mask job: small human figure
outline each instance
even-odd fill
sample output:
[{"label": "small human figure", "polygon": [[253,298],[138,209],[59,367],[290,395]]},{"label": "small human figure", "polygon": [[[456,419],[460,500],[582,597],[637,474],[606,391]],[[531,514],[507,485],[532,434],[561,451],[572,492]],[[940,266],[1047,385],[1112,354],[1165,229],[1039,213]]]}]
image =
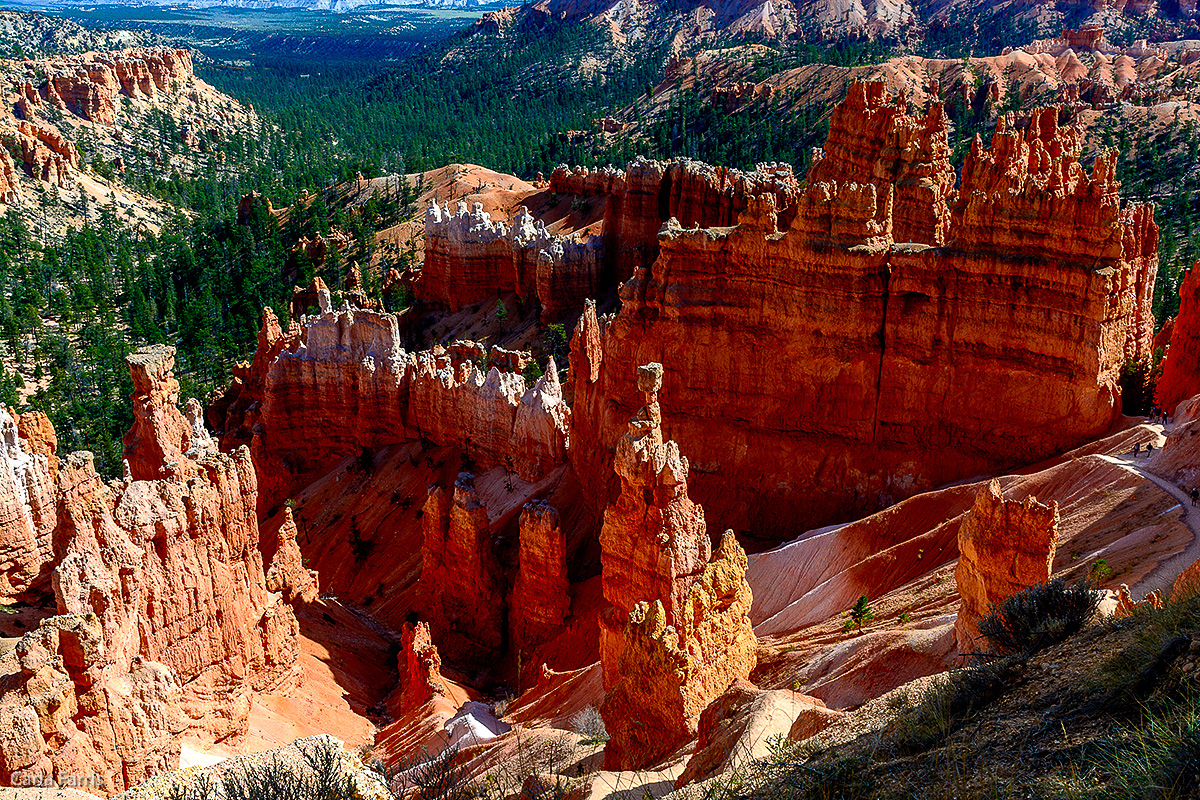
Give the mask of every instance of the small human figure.
[{"label": "small human figure", "polygon": [[1151,457],[1154,448],[1153,444],[1147,444],[1147,448],[1146,449],[1147,453],[1146,457],[1149,458]]},{"label": "small human figure", "polygon": [[1141,448],[1141,443],[1136,443],[1133,450],[1133,455],[1135,459],[1139,456]]},{"label": "small human figure", "polygon": [[1200,488],[1193,487],[1190,494],[1191,504],[1194,508],[1198,504],[1198,500],[1200,500]]}]

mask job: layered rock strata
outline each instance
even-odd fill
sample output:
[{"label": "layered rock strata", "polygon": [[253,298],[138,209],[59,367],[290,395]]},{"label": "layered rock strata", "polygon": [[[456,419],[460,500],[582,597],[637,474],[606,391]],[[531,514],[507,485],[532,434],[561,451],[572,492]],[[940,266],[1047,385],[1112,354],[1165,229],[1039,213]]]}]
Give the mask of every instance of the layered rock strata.
[{"label": "layered rock strata", "polygon": [[1057,502],[1042,505],[1032,496],[1022,501],[1004,499],[999,482],[994,479],[979,490],[974,506],[959,528],[958,541],[960,558],[954,574],[962,603],[953,628],[959,652],[969,653],[988,649],[980,639],[979,622],[989,611],[989,607],[1031,586],[1049,579],[1058,541],[1059,511]]},{"label": "layered rock strata", "polygon": [[907,114],[907,99],[902,91],[894,103],[886,95],[886,85],[880,81],[851,83],[844,102],[838,105],[832,114],[828,139],[824,149],[815,152],[808,178],[810,183],[842,187],[873,187],[877,199],[876,208],[881,219],[890,220],[892,241],[937,245],[945,244],[950,225],[949,198],[955,182],[942,103],[932,103],[927,113],[914,116]]},{"label": "layered rock strata", "polygon": [[601,240],[593,235],[581,241],[548,233],[543,222],[534,220],[525,207],[519,208],[510,225],[502,221],[494,221],[478,202],[469,212],[465,202],[459,202],[455,212],[434,202],[425,215],[425,263],[413,288],[418,299],[444,306],[453,310],[512,290],[526,303],[536,298],[540,303],[542,321],[549,321],[580,305],[584,299],[595,294],[598,287],[598,271],[602,265]]},{"label": "layered rock strata", "polygon": [[756,641],[748,618],[752,595],[745,579],[746,555],[730,531],[713,556],[702,510],[687,495],[688,463],[673,441],[663,441],[658,393],[663,381],[663,366],[653,363],[639,367],[637,382],[645,401],[618,446],[613,466],[621,481],[621,494],[606,511],[601,536],[602,593],[611,606],[601,619],[601,656],[606,697],[601,709],[610,737],[605,753],[606,766],[615,769],[643,768],[657,762],[695,734],[700,712],[735,680],[747,677],[756,663]]},{"label": "layered rock strata", "polygon": [[1200,261],[1185,274],[1179,288],[1180,302],[1179,311],[1171,326],[1170,343],[1155,393],[1155,400],[1158,406],[1170,413],[1174,413],[1177,404],[1200,393]]},{"label": "layered rock strata", "polygon": [[566,462],[570,414],[553,362],[531,388],[519,373],[504,371],[493,365],[485,374],[471,359],[457,362],[445,351],[406,352],[401,346],[397,319],[393,314],[364,311],[346,306],[336,312],[306,317],[283,332],[270,309],[265,310],[258,348],[251,364],[237,365],[230,389],[209,407],[209,418],[226,451],[248,443],[260,476],[261,506],[267,510],[280,504],[303,480],[323,473],[344,458],[395,443],[424,439],[443,446],[458,446],[481,468],[505,465],[526,480],[535,481]]},{"label": "layered rock strata", "polygon": [[638,157],[623,170],[558,167],[550,177],[550,191],[557,194],[606,198],[603,231],[605,258],[621,281],[654,262],[658,252],[658,232],[664,222],[673,217],[689,227],[704,228],[734,225],[752,197],[766,193],[774,196],[785,226],[790,221],[796,210],[801,190],[790,165],[774,163],[759,164],[753,172],[717,167],[690,159],[661,162]]},{"label": "layered rock strata", "polygon": [[[67,774],[93,774],[103,777],[105,792],[119,790],[177,765],[182,731],[189,727],[215,739],[235,739],[245,733],[253,691],[287,688],[297,679],[298,625],[290,605],[269,590],[258,543],[255,474],[246,448],[221,455],[207,436],[199,436],[178,408],[172,347],[150,347],[127,358],[134,381],[135,424],[126,439],[127,479],[107,484],[96,473],[89,453],[75,453],[59,461],[47,420],[35,417],[20,423],[2,419],[8,487],[23,483],[28,506],[0,524],[0,543],[32,521],[35,532],[51,518],[50,553],[37,555],[49,571],[58,614],[27,635],[1,663],[0,716],[12,722],[13,737],[0,736],[0,783]],[[281,542],[275,557],[274,581],[283,592],[300,593],[294,541]],[[46,475],[54,481],[48,491],[38,481]]]},{"label": "layered rock strata", "polygon": [[669,219],[658,235],[658,259],[620,287],[621,310],[607,320],[586,311],[571,352],[575,419],[572,461],[588,494],[606,502],[619,493],[607,462],[640,400],[623,379],[638,364],[659,360],[687,366],[667,376],[663,427],[692,456],[692,496],[707,508],[710,522],[770,538],[784,538],[801,518],[808,527],[859,515],[947,482],[1048,458],[1102,434],[1120,415],[1119,373],[1124,363],[1149,359],[1157,231],[1149,205],[1120,206],[1110,153],[1098,158],[1090,176],[1079,164],[1079,134],[1058,127],[1054,112],[1036,112],[1027,126],[999,125],[989,149],[975,144],[958,194],[946,193],[945,132],[936,108],[913,118],[887,100],[876,84],[852,91],[800,198],[783,215],[777,192],[747,198],[735,226],[689,229]]}]

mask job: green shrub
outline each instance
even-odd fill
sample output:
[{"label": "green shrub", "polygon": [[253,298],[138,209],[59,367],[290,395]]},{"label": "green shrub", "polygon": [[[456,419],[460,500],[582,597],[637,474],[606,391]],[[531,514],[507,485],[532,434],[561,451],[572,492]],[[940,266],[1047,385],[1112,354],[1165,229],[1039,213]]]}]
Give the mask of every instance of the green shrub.
[{"label": "green shrub", "polygon": [[995,654],[1031,654],[1047,646],[1063,640],[1079,631],[1095,614],[1100,600],[1099,593],[1092,591],[1090,583],[1085,580],[1068,587],[1061,578],[1054,578],[1046,582],[1036,584],[1007,598],[1001,603],[991,605],[987,616],[980,620],[979,629],[981,634],[991,644],[990,651]]},{"label": "green shrub", "polygon": [[1094,585],[1100,585],[1110,578],[1113,574],[1113,570],[1107,563],[1105,559],[1098,559],[1089,567],[1088,580]]}]

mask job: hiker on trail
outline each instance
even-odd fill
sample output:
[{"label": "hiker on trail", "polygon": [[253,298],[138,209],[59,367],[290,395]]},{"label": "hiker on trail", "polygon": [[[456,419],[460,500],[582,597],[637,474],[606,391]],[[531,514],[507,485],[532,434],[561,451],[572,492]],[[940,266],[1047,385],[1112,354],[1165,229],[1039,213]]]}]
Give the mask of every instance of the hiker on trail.
[{"label": "hiker on trail", "polygon": [[1200,500],[1200,488],[1193,487],[1190,494],[1191,504],[1193,507],[1197,506],[1198,500]]},{"label": "hiker on trail", "polygon": [[1147,458],[1150,458],[1152,454],[1154,448],[1154,444],[1147,444]]},{"label": "hiker on trail", "polygon": [[1141,448],[1141,443],[1136,443],[1133,450],[1133,456],[1135,459],[1139,456]]}]

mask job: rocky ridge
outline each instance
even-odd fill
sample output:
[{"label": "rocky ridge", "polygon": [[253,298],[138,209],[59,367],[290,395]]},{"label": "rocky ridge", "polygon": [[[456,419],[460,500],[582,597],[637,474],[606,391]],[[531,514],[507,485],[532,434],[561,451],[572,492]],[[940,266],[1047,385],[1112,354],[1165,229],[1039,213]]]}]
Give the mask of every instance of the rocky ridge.
[{"label": "rocky ridge", "polygon": [[[29,523],[0,526],[4,548],[21,547],[20,537],[47,527],[51,545],[33,548],[37,559],[17,587],[53,591],[59,615],[46,619],[0,661],[6,679],[0,704],[12,735],[0,740],[0,781],[10,785],[60,774],[101,775],[106,792],[128,787],[178,765],[181,734],[190,727],[218,740],[245,735],[252,693],[296,682],[297,622],[290,604],[270,592],[258,541],[255,474],[246,448],[225,456],[208,437],[193,437],[187,419],[177,410],[178,386],[172,375],[173,348],[157,346],[138,351],[128,359],[135,386],[135,425],[127,439],[127,478],[108,486],[99,479],[86,452],[58,460],[48,424],[39,418],[7,425],[6,471]],[[270,566],[278,583],[299,587],[305,579],[293,541],[280,546]],[[26,430],[29,445],[12,434]]]},{"label": "rocky ridge", "polygon": [[[31,220],[54,235],[55,218],[69,219],[82,212],[84,199],[115,201],[131,210],[135,223],[157,228],[161,218],[159,204],[124,187],[120,175],[127,170],[178,170],[186,176],[207,167],[222,171],[224,154],[215,146],[231,135],[252,133],[262,124],[254,113],[194,76],[191,51],[173,47],[153,46],[0,59],[0,90],[10,111],[0,121],[0,203],[30,213]],[[172,118],[176,132],[166,142],[152,115],[162,112]],[[48,210],[37,200],[45,190],[63,202]]]},{"label": "rocky ridge", "polygon": [[[463,448],[479,466],[511,465],[511,470],[526,481],[535,481],[566,462],[570,409],[563,399],[558,373],[552,362],[532,387],[522,375],[492,366],[485,372],[472,360],[455,361],[445,348],[409,353],[401,347],[397,316],[345,306],[340,310],[300,318],[283,331],[271,310],[265,310],[254,362],[236,366],[232,387],[209,408],[208,417],[226,450],[249,444],[262,485],[260,504],[263,511],[281,503],[303,479],[318,476],[345,457],[400,442],[422,439]],[[358,419],[363,424],[349,427],[341,423],[347,419]],[[313,430],[326,432],[317,444],[312,439]]]}]

